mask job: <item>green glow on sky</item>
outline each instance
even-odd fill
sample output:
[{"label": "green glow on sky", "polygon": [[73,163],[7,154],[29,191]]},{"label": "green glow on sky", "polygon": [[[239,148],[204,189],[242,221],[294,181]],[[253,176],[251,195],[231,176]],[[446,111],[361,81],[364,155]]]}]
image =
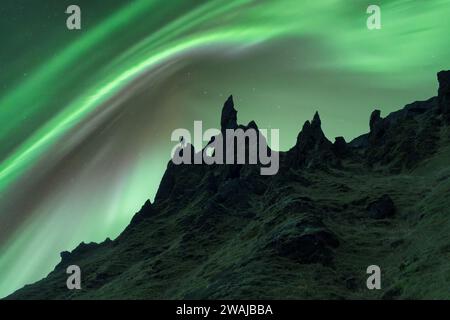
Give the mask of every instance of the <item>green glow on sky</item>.
[{"label": "green glow on sky", "polygon": [[[450,5],[446,0],[413,1],[409,0],[378,1],[382,11],[382,30],[370,31],[366,28],[367,1],[323,0],[319,1],[277,0],[252,1],[248,0],[182,1],[123,1],[106,15],[100,1],[78,1],[86,20],[78,34],[65,29],[65,9],[71,2],[53,0],[43,9],[36,3],[9,0],[2,3],[1,20],[6,21],[17,14],[17,25],[22,22],[21,32],[26,29],[27,21],[21,19],[23,10],[33,10],[35,23],[46,25],[32,32],[24,55],[2,54],[0,105],[0,227],[4,236],[0,237],[0,297],[25,284],[45,276],[58,261],[60,251],[72,249],[81,241],[102,241],[106,236],[115,237],[126,226],[134,212],[149,198],[153,199],[170,154],[170,133],[174,128],[191,126],[193,120],[203,119],[206,126],[218,126],[221,104],[231,92],[236,97],[241,123],[254,119],[261,128],[281,128],[281,146],[284,151],[292,145],[303,122],[317,110],[321,113],[325,133],[331,138],[342,135],[349,139],[367,131],[369,113],[376,107],[387,113],[415,100],[429,98],[436,90],[435,72],[449,68],[450,48],[448,41]],[[2,27],[2,45],[12,45],[17,34]],[[33,61],[25,60],[34,50],[37,54]],[[20,59],[31,68],[23,69]]]}]

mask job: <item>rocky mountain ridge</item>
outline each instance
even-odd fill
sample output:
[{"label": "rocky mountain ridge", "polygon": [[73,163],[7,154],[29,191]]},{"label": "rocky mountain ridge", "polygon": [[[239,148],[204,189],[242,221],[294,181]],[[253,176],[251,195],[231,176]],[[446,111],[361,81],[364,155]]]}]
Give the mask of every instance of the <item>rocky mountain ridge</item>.
[{"label": "rocky mountain ridge", "polygon": [[[258,165],[177,165],[169,162],[153,204],[147,201],[118,238],[100,243],[80,244],[74,251],[61,253],[61,261],[45,279],[16,291],[9,299],[78,299],[101,298],[173,299],[178,298],[276,299],[447,298],[446,291],[450,283],[448,258],[450,254],[450,212],[447,199],[450,191],[450,172],[447,168],[450,157],[450,71],[440,71],[438,75],[438,96],[410,104],[382,119],[379,109],[373,112],[369,121],[370,132],[348,143],[340,136],[331,143],[323,133],[319,113],[304,123],[294,146],[286,152],[280,152],[280,170],[275,176],[260,176]],[[221,130],[258,128],[253,120],[247,126],[239,125],[232,97],[224,103],[221,118]],[[383,273],[383,289],[371,291],[365,287],[366,267],[374,264],[379,265]],[[83,290],[66,289],[66,267],[73,264],[80,265],[83,276]]]}]

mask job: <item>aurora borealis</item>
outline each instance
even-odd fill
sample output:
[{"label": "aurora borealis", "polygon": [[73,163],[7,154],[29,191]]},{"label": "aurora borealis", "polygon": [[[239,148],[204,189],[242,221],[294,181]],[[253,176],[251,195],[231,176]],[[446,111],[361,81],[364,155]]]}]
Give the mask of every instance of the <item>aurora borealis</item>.
[{"label": "aurora borealis", "polygon": [[[59,252],[72,249],[81,242],[102,241],[107,237],[116,238],[147,198],[153,199],[173,146],[169,136],[173,129],[192,126],[194,120],[204,120],[204,127],[219,126],[220,108],[228,95],[234,94],[240,123],[254,120],[262,128],[280,128],[281,150],[291,147],[304,121],[311,118],[316,109],[320,112],[325,133],[330,139],[341,134],[349,140],[367,131],[370,112],[376,107],[385,114],[398,109],[406,103],[435,95],[435,75],[438,70],[450,69],[450,47],[448,40],[450,0],[419,0],[377,1],[382,13],[382,30],[366,29],[366,7],[373,2],[334,0],[264,0],[156,1],[151,0],[115,1],[7,0],[0,4],[0,225],[0,297],[44,276],[59,262]],[[82,31],[68,31],[65,25],[65,10],[69,4],[78,4],[82,12]]]}]

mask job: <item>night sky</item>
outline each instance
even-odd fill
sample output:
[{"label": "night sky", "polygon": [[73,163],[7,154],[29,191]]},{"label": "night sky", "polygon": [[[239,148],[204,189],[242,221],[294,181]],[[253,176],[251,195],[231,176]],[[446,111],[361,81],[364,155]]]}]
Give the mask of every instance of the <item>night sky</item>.
[{"label": "night sky", "polygon": [[[0,297],[43,277],[59,262],[59,252],[72,249],[81,242],[102,241],[107,237],[114,238],[127,226],[132,216],[148,198],[153,199],[174,145],[169,136],[174,128],[192,128],[194,120],[203,120],[204,128],[219,127],[221,107],[228,96],[233,93],[240,124],[255,120],[260,128],[280,128],[281,150],[287,150],[292,146],[303,123],[319,111],[325,133],[330,139],[342,135],[348,140],[368,131],[369,116],[373,109],[380,108],[384,115],[416,100],[423,100],[435,95],[437,90],[436,71],[450,68],[450,0],[351,1],[347,0],[226,0],[204,1],[173,0],[169,1],[137,0],[132,1],[76,0],[2,0],[0,7]],[[82,14],[82,30],[69,31],[66,27],[66,8],[71,4],[80,5]],[[381,6],[382,30],[368,30],[366,26],[368,4]]]}]

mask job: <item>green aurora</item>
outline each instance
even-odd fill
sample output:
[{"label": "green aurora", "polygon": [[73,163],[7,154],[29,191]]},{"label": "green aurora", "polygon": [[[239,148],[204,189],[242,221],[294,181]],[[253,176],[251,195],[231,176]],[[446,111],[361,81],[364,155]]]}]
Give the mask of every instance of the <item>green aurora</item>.
[{"label": "green aurora", "polygon": [[450,47],[448,40],[450,0],[407,0],[377,1],[382,13],[382,29],[369,31],[366,26],[368,1],[320,0],[259,0],[163,1],[145,0],[123,1],[77,0],[82,12],[82,31],[68,31],[65,25],[65,10],[73,1],[49,0],[5,0],[0,5],[0,32],[2,40],[0,76],[0,297],[45,276],[59,261],[59,252],[72,249],[82,241],[102,241],[107,237],[116,237],[147,198],[153,199],[173,147],[170,137],[172,129],[183,127],[190,128],[194,120],[204,120],[204,127],[218,127],[221,105],[231,93],[236,99],[239,123],[256,120],[260,128],[280,128],[281,150],[287,150],[292,146],[304,121],[311,118],[315,109],[320,112],[325,132],[330,139],[341,135],[349,140],[367,131],[369,113],[377,107],[385,114],[398,109],[406,103],[435,95],[435,75],[438,70],[449,69]]}]

